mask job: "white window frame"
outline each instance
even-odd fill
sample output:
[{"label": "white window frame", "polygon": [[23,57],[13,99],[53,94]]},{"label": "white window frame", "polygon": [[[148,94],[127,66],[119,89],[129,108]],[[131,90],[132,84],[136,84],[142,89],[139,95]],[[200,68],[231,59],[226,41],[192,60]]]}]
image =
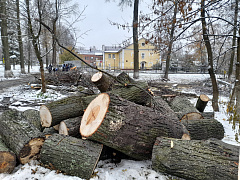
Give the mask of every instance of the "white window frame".
[{"label": "white window frame", "polygon": [[145,53],[141,53],[141,58],[144,59],[145,57]]}]

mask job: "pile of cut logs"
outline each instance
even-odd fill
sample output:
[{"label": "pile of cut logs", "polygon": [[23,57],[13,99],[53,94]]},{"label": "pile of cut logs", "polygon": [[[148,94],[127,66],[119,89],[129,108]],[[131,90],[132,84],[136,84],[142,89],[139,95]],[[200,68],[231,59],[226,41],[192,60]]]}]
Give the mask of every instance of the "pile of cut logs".
[{"label": "pile of cut logs", "polygon": [[11,110],[3,112],[0,118],[0,173],[11,173],[16,165],[16,161],[24,164],[33,159],[38,159],[44,165],[52,169],[85,179],[90,179],[97,164],[100,159],[112,158],[118,160],[123,157],[138,160],[152,160],[152,168],[159,172],[169,174],[187,179],[237,179],[239,148],[220,141],[224,136],[224,129],[221,123],[214,119],[213,114],[203,112],[206,105],[209,100],[206,95],[201,95],[195,107],[186,97],[170,96],[165,100],[152,94],[146,82],[140,82],[132,80],[125,72],[118,75],[114,81],[102,73],[97,73],[92,76],[92,81],[99,90],[99,94],[88,96],[72,96],[43,105],[39,111],[29,110],[22,112]]}]

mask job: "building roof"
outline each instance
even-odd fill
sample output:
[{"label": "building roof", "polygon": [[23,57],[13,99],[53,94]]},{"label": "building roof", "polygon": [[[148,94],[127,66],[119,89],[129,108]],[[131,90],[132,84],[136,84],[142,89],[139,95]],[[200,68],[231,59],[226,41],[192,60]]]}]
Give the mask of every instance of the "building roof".
[{"label": "building roof", "polygon": [[104,44],[102,48],[104,52],[110,52],[114,53],[118,52],[123,48],[120,46],[104,46]]}]

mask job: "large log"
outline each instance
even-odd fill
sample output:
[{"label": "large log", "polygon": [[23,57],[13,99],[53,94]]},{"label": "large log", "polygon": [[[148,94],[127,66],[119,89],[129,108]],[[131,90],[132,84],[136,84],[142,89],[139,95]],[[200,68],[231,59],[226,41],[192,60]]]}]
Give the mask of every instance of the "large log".
[{"label": "large log", "polygon": [[29,162],[30,160],[35,159],[39,156],[40,149],[44,141],[44,137],[43,137],[41,132],[37,128],[27,121],[27,119],[23,114],[23,113],[16,110],[7,110],[9,111],[4,111],[0,117],[0,134],[2,137],[3,142],[15,153],[20,162],[20,163],[24,164]]},{"label": "large log", "polygon": [[76,176],[85,179],[90,179],[91,176],[94,170],[100,156],[103,146],[100,144],[91,141],[83,140],[69,136],[62,135],[58,134],[54,134],[45,141],[41,150],[40,159],[42,163],[56,169],[61,171],[69,175]]},{"label": "large log", "polygon": [[100,91],[100,92],[104,92],[112,90],[111,89],[112,82],[110,78],[111,77],[109,77],[101,72],[99,72],[95,73],[92,77],[91,80],[97,87]]},{"label": "large log", "polygon": [[157,138],[153,148],[152,157],[152,168],[159,172],[166,173],[186,179],[203,180],[218,180],[237,179],[238,175],[239,151],[239,147],[227,144],[221,141],[216,139],[202,140],[183,140],[168,138]]},{"label": "large log", "polygon": [[66,119],[68,120],[61,121],[60,125],[59,126],[59,134],[62,134],[71,136],[75,137],[80,136],[79,130],[81,121],[81,118],[83,117],[79,116],[81,117],[72,118]]},{"label": "large log", "polygon": [[7,147],[3,142],[0,136],[0,173],[11,173],[14,169],[16,165],[16,157],[14,153],[8,148]]},{"label": "large log", "polygon": [[200,95],[197,101],[196,105],[196,109],[200,112],[204,112],[204,110],[209,100],[208,96],[203,94],[201,95]]},{"label": "large log", "polygon": [[144,106],[139,105],[121,98],[117,96],[112,94],[102,93],[91,102],[87,108],[82,118],[80,129],[80,132],[83,137],[97,141],[103,143],[103,144],[119,151],[133,158],[141,160],[146,159],[150,159],[153,145],[157,136],[162,136],[180,138],[182,137],[184,133],[182,124],[178,121],[173,120],[167,116],[168,112],[161,113],[151,108]]},{"label": "large log", "polygon": [[181,120],[181,123],[186,127],[189,132],[190,136],[192,140],[206,140],[210,138],[215,138],[220,140],[224,138],[224,128],[222,124],[218,121],[215,119],[202,119],[198,120]]},{"label": "large log", "polygon": [[92,96],[88,96],[84,97],[80,96],[72,96],[61,99],[47,104],[43,105],[40,107],[40,111],[41,123],[43,127],[48,127],[53,126],[58,124],[63,120],[80,116],[83,114],[88,105],[96,96],[94,95]]},{"label": "large log", "polygon": [[203,116],[201,114],[194,106],[186,97],[183,97],[177,96],[170,102],[170,106],[173,110],[178,116],[180,120],[184,120],[185,119],[190,120],[199,119],[203,119]]}]

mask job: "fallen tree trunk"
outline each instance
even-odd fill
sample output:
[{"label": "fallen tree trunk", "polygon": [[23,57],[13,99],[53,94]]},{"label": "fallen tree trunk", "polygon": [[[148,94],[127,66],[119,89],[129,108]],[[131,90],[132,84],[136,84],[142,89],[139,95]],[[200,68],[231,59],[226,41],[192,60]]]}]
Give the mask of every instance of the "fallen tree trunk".
[{"label": "fallen tree trunk", "polygon": [[75,137],[80,136],[79,130],[80,126],[81,120],[82,117],[80,116],[81,117],[72,118],[62,121],[61,122],[59,126],[59,134],[67,135]]},{"label": "fallen tree trunk", "polygon": [[54,169],[73,176],[77,176],[84,179],[90,179],[93,172],[100,156],[103,146],[100,144],[91,141],[83,140],[68,136],[58,134],[54,134],[45,141],[41,150],[40,159],[43,164],[48,165]]},{"label": "fallen tree trunk", "polygon": [[204,119],[214,119],[214,111],[212,112],[203,112],[201,113]]},{"label": "fallen tree trunk", "polygon": [[0,136],[0,173],[11,173],[14,169],[16,165],[16,157],[14,153],[8,148],[7,147],[3,142]]},{"label": "fallen tree trunk", "polygon": [[92,95],[94,96],[88,96],[84,97],[78,96],[70,96],[66,98],[61,99],[42,106],[40,107],[40,111],[41,123],[43,127],[48,127],[53,126],[58,124],[63,120],[80,116],[83,114],[88,105],[96,96],[97,95]]},{"label": "fallen tree trunk", "polygon": [[178,97],[180,96],[176,97],[170,102],[170,106],[173,110],[178,116],[180,120],[184,120],[185,119],[190,120],[199,119],[203,119],[203,116],[201,114],[186,97]]},{"label": "fallen tree trunk", "polygon": [[197,101],[196,105],[196,109],[200,112],[204,112],[204,110],[209,100],[208,96],[203,94],[201,95],[200,95]]},{"label": "fallen tree trunk", "polygon": [[152,165],[153,169],[157,171],[162,173],[166,173],[183,178],[188,179],[203,180],[210,180],[237,179],[238,175],[239,151],[239,147],[227,144],[219,140],[215,139],[210,139],[206,141],[194,140],[183,140],[167,138],[157,138],[153,148],[152,159]]},{"label": "fallen tree trunk", "polygon": [[173,120],[167,116],[168,112],[166,112],[163,114],[151,108],[144,106],[139,105],[121,98],[117,96],[112,94],[102,93],[91,102],[83,115],[80,128],[80,132],[83,137],[97,141],[103,143],[103,144],[119,151],[133,158],[141,160],[146,159],[150,159],[153,145],[157,136],[162,136],[179,138],[183,138],[182,137],[184,133],[182,124],[178,121]]},{"label": "fallen tree trunk", "polygon": [[192,140],[206,140],[210,138],[215,138],[220,140],[224,138],[224,128],[222,124],[218,121],[215,119],[202,119],[198,120],[181,120],[182,124],[186,127],[189,132],[190,136]]},{"label": "fallen tree trunk", "polygon": [[92,76],[91,80],[96,86],[100,91],[100,92],[104,92],[112,90],[111,89],[112,81],[109,79],[111,78],[101,72],[98,72],[96,73]]},{"label": "fallen tree trunk", "polygon": [[37,128],[27,121],[27,119],[23,114],[23,113],[16,110],[10,110],[3,112],[1,116],[0,117],[0,134],[2,137],[3,142],[15,153],[20,162],[20,163],[24,164],[29,162],[30,160],[35,159],[37,158],[40,151],[40,149],[44,141],[44,138],[41,132]]}]

